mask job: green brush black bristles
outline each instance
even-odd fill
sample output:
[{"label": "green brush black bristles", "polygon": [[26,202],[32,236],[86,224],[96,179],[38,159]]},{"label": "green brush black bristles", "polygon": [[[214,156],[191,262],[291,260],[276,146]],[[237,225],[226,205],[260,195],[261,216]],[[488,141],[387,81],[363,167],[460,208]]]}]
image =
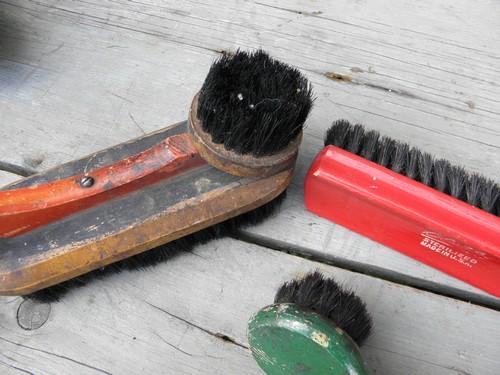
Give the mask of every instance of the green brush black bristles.
[{"label": "green brush black bristles", "polygon": [[459,199],[496,216],[500,216],[500,186],[493,181],[475,173],[469,173],[459,166],[455,166],[443,159],[435,159],[429,154],[421,151],[404,143],[393,140],[374,131],[366,131],[362,125],[358,124],[353,126],[347,120],[336,120],[326,133],[325,145],[332,145],[346,150],[426,185]]},{"label": "green brush black bristles", "polygon": [[356,342],[360,347],[370,334],[372,326],[371,318],[363,301],[351,291],[344,290],[336,281],[330,278],[326,278],[320,273],[316,271],[307,275],[303,278],[299,280],[294,280],[284,283],[279,289],[276,294],[274,303],[292,303],[306,310],[311,310],[334,323],[344,331]]}]

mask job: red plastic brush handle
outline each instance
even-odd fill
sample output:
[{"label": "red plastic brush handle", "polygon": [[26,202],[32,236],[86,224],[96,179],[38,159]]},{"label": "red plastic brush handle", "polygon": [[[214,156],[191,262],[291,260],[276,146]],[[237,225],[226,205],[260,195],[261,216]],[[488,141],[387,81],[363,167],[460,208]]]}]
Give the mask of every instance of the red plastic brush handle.
[{"label": "red plastic brush handle", "polygon": [[[145,187],[165,178],[176,175],[188,169],[205,163],[192,144],[190,136],[186,133],[169,137],[160,143],[144,151],[119,161],[113,164],[92,170],[87,173],[73,176],[48,183],[17,189],[0,191],[0,238],[13,237],[80,211],[125,194]],[[81,179],[86,176],[91,177],[95,183],[88,187],[82,186]]]},{"label": "red plastic brush handle", "polygon": [[308,210],[447,273],[500,298],[500,218],[360,157],[334,146],[327,146],[316,158],[307,175],[305,183],[305,204]]}]

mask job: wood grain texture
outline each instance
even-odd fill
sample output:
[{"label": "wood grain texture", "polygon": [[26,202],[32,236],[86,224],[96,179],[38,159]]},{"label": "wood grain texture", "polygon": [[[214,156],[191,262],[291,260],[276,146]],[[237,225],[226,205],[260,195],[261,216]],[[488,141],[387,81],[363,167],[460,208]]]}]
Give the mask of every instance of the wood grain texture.
[{"label": "wood grain texture", "polygon": [[282,2],[261,0],[254,2],[214,2],[106,1],[102,2],[28,1],[2,3],[3,73],[0,115],[3,125],[0,134],[8,141],[0,143],[0,158],[38,168],[47,168],[186,118],[191,98],[200,87],[209,65],[222,49],[263,47],[279,58],[301,68],[313,83],[318,98],[308,123],[295,180],[286,209],[272,224],[253,230],[254,234],[330,258],[340,259],[420,281],[448,285],[458,290],[480,295],[479,291],[394,252],[306,213],[302,205],[302,179],[313,157],[321,147],[323,134],[333,118],[344,117],[372,128],[495,179],[500,179],[500,103],[498,37],[499,25],[495,18],[500,6],[487,1],[426,3],[397,2],[342,2],[333,7],[325,0],[308,3],[301,1]]},{"label": "wood grain texture", "polygon": [[[287,2],[286,6],[278,2],[184,2],[180,3],[125,1],[84,2],[48,1],[2,2],[3,76],[2,100],[8,105],[2,107],[3,130],[12,146],[2,145],[1,157],[36,159],[43,168],[95,149],[172,121],[186,118],[190,99],[200,86],[210,63],[221,49],[264,47],[275,56],[304,69],[315,86],[318,100],[309,124],[309,135],[319,137],[332,119],[340,116],[363,122],[434,153],[465,164],[472,169],[495,175],[500,144],[498,125],[500,114],[498,96],[500,90],[496,31],[500,29],[495,17],[500,5],[485,1],[413,4],[409,2],[390,4],[384,1],[355,3],[345,2],[332,7],[324,0],[311,4],[298,1]],[[17,157],[8,154],[14,146],[26,153]],[[348,79],[329,79],[324,75],[333,72]]]},{"label": "wood grain texture", "polygon": [[[374,274],[419,285],[431,284],[443,292],[487,299],[487,304],[498,304],[476,289],[304,211],[301,184],[310,162],[322,145],[322,135],[332,120],[341,117],[360,123],[500,181],[500,22],[500,3],[485,0],[455,1],[336,1],[334,7],[329,0],[185,1],[180,2],[152,0],[58,1],[0,0],[0,159],[43,170],[187,118],[189,103],[201,85],[211,62],[225,49],[263,47],[274,56],[300,68],[313,83],[317,98],[306,128],[296,175],[283,209],[274,219],[245,233],[252,240],[313,255]],[[245,349],[234,347],[144,303],[141,299],[199,325],[243,341],[246,316],[271,300],[275,286],[296,272],[305,271],[300,265],[322,266],[277,252],[255,253],[235,245],[235,253],[224,253],[214,265],[205,258],[193,269],[189,268],[199,256],[189,254],[176,272],[168,264],[150,272],[118,275],[110,288],[107,280],[85,288],[54,307],[50,320],[37,332],[20,331],[13,319],[19,300],[2,299],[0,310],[0,336],[13,342],[0,342],[0,367],[10,373],[62,373],[69,368],[75,373],[128,372],[206,373],[208,367],[221,374],[259,373]],[[498,314],[485,309],[335,269],[366,296],[376,312],[377,331],[364,353],[379,374],[494,374],[499,365],[492,349],[498,348]],[[171,347],[152,332],[187,352],[190,356]],[[223,290],[220,295],[208,294],[207,289]]]},{"label": "wood grain texture", "polygon": [[374,320],[374,332],[361,350],[374,374],[409,374],[430,375],[497,374],[500,363],[497,353],[500,342],[500,313],[491,310],[391,283],[230,239],[224,239],[196,248],[190,253],[181,254],[150,270],[117,274],[71,292],[61,303],[53,304],[48,320],[39,330],[25,331],[17,326],[15,318],[20,299],[3,297],[0,301],[0,366],[2,373],[15,374],[23,373],[48,374],[86,373],[93,374],[260,374],[246,346],[246,322],[253,313],[272,302],[275,291],[282,282],[310,271],[318,269],[356,291],[365,300]]}]

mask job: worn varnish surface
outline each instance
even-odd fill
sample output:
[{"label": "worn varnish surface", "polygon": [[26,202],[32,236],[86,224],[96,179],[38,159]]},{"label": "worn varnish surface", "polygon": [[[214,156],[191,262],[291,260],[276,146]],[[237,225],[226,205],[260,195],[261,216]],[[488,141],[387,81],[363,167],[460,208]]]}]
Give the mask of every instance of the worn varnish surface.
[{"label": "worn varnish surface", "polygon": [[[500,42],[499,3],[484,0],[431,2],[349,1],[249,1],[17,1],[9,0],[0,2],[0,159],[43,170],[187,118],[190,101],[200,87],[210,64],[222,50],[263,47],[277,57],[300,68],[313,83],[317,98],[305,132],[295,178],[281,214],[264,224],[246,231],[242,241],[219,242],[195,251],[204,258],[189,254],[163,266],[143,272],[124,274],[75,291],[63,302],[53,306],[48,321],[36,331],[23,331],[14,319],[20,299],[1,299],[0,316],[0,373],[172,373],[259,374],[246,349],[223,341],[136,299],[140,298],[201,327],[228,335],[244,345],[246,315],[271,301],[275,286],[296,272],[305,271],[293,262],[308,262],[271,250],[255,251],[245,241],[307,254],[355,271],[349,272],[321,265],[357,288],[375,310],[376,331],[364,354],[378,374],[497,374],[498,364],[500,313],[497,299],[304,211],[302,200],[302,179],[313,157],[321,147],[323,134],[332,119],[345,117],[500,181]],[[489,309],[398,285],[410,285],[493,307]],[[222,253],[215,268],[210,261],[218,246]],[[1,173],[0,182],[11,182],[15,177]],[[359,271],[376,277],[360,276]],[[214,288],[224,292],[207,293]]]}]

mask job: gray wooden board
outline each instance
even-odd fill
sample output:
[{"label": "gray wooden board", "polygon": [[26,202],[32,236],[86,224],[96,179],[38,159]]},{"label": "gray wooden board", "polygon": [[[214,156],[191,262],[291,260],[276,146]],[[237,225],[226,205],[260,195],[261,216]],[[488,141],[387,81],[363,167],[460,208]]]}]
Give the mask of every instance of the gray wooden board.
[{"label": "gray wooden board", "polygon": [[[167,262],[146,271],[123,272],[74,290],[61,303],[53,303],[46,323],[36,330],[25,331],[16,324],[16,312],[22,299],[2,297],[0,303],[0,373],[5,374],[126,374],[260,374],[247,348],[246,322],[254,312],[272,302],[277,287],[283,282],[317,269],[354,290],[365,300],[374,322],[373,334],[361,351],[374,374],[462,375],[467,374],[496,375],[500,366],[500,313],[495,311],[319,263],[230,239],[223,239],[195,248],[192,252],[178,255]],[[222,340],[223,335],[238,344]],[[38,319],[35,312],[27,315]]]},{"label": "gray wooden board", "polygon": [[[439,2],[339,1],[333,7],[328,0],[304,1],[125,1],[8,1],[1,2],[0,99],[0,159],[43,170],[186,118],[190,99],[200,87],[210,64],[222,49],[263,47],[277,57],[302,69],[313,83],[317,99],[308,123],[297,174],[285,210],[272,222],[251,231],[258,236],[296,246],[299,250],[356,263],[419,281],[448,286],[469,295],[485,295],[476,289],[390,250],[305,212],[302,203],[302,179],[313,157],[321,147],[323,133],[333,118],[343,117],[361,122],[384,133],[496,179],[500,180],[500,106],[499,3],[477,0],[458,4],[451,0]],[[342,75],[343,79],[330,79],[325,76],[329,72]]]},{"label": "gray wooden board", "polygon": [[[432,2],[344,1],[313,0],[205,1],[19,1],[0,1],[0,159],[43,170],[185,119],[191,98],[201,85],[208,68],[220,50],[263,47],[277,57],[300,68],[313,83],[317,99],[308,122],[295,180],[280,215],[246,234],[273,243],[295,247],[298,251],[360,264],[402,278],[410,278],[485,297],[480,291],[304,211],[302,200],[302,179],[312,158],[321,147],[323,133],[331,121],[339,116],[363,124],[500,181],[500,76],[499,3],[484,0]],[[176,373],[204,373],[204,367],[219,368],[220,373],[258,373],[247,352],[178,322],[136,301],[139,297],[204,327],[244,340],[244,322],[249,314],[271,298],[276,285],[310,263],[285,254],[260,250],[256,255],[247,250],[217,258],[219,263],[199,263],[197,270],[189,268],[196,257],[188,254],[177,272],[166,265],[153,272],[118,275],[110,292],[107,280],[84,289],[54,306],[49,322],[38,331],[18,331],[13,317],[19,301],[5,298],[0,313],[0,329],[9,333],[7,339],[39,350],[2,342],[1,361],[20,368],[25,364],[33,372],[63,373],[66,368],[99,373],[72,360],[108,370],[146,372],[145,367]],[[365,349],[366,357],[379,373],[479,374],[496,372],[498,347],[498,313],[364,276],[335,270],[364,294],[375,308],[378,330]],[[158,332],[178,346],[178,332],[187,332],[180,346],[194,357],[175,350],[151,332]],[[243,264],[252,271],[243,286],[240,274],[226,275]],[[205,296],[205,286],[216,286],[227,294]],[[161,286],[180,288],[173,294],[162,291]],[[342,80],[326,78],[328,71],[341,75]],[[12,182],[13,177],[2,173],[0,183]],[[162,362],[167,351],[170,360]]]}]

